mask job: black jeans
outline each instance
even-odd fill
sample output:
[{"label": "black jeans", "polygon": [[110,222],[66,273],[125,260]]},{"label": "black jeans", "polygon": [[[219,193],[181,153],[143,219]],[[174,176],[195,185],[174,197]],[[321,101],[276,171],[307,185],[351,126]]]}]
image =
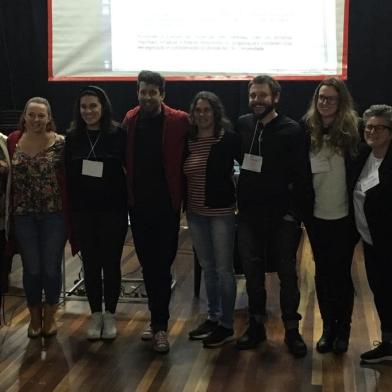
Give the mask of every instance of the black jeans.
[{"label": "black jeans", "polygon": [[151,316],[151,326],[154,331],[167,330],[169,315],[169,306],[171,295],[171,286],[172,280],[171,271],[171,267],[177,253],[180,213],[169,208],[150,208],[144,207],[135,207],[130,210],[130,216],[131,228],[136,252],[143,271],[143,276],[148,298],[148,303]]},{"label": "black jeans", "polygon": [[[76,239],[80,247],[83,264],[84,274],[84,280],[87,296],[92,313],[102,311],[102,293],[104,293],[105,310],[114,313],[117,305],[121,286],[121,260],[124,242],[126,235],[128,226],[127,211],[109,211],[107,212],[75,212],[73,215],[73,221]],[[103,282],[102,279],[102,270],[103,272]]]},{"label": "black jeans", "polygon": [[239,251],[246,279],[246,285],[249,302],[249,311],[250,317],[259,317],[266,318],[266,297],[265,280],[266,266],[269,258],[273,258],[280,281],[280,303],[283,321],[286,329],[297,328],[301,316],[298,312],[300,297],[298,286],[298,279],[296,267],[296,255],[301,235],[301,229],[296,221],[281,220],[268,224],[253,217],[239,213],[238,238]]},{"label": "black jeans", "polygon": [[330,324],[334,322],[344,325],[350,325],[353,308],[354,296],[354,291],[351,273],[351,268],[355,242],[353,238],[353,233],[352,220],[348,217],[335,220],[328,220],[313,218],[307,225],[307,231],[312,248],[315,265],[315,282],[316,290],[320,311],[324,324]]},{"label": "black jeans", "polygon": [[381,323],[381,329],[383,336],[383,340],[392,341],[392,285],[391,281],[392,273],[392,264],[391,255],[385,252],[381,252],[375,247],[363,242],[363,246],[367,278],[374,297],[375,306]]}]

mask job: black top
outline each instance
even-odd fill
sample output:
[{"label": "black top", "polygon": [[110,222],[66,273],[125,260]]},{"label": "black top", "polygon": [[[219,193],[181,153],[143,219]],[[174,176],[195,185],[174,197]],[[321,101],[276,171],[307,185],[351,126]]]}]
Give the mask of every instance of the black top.
[{"label": "black top", "polygon": [[[124,170],[125,164],[125,146],[126,135],[123,129],[118,127],[113,130],[108,132],[100,131],[80,131],[72,130],[66,135],[65,151],[67,187],[69,198],[71,211],[119,211],[127,209],[127,204],[125,174]],[[86,175],[82,175],[82,170],[83,160],[97,161],[103,162],[103,173],[102,177],[94,177]],[[91,145],[95,145],[93,153],[91,150]]]},{"label": "black top", "polygon": [[[365,193],[364,211],[374,246],[381,255],[390,259],[391,228],[392,216],[392,146],[391,144],[378,170],[379,174],[379,184],[367,190]],[[356,183],[367,160],[372,149],[366,144],[362,143],[359,150],[359,153],[348,173],[348,179],[351,205],[353,200],[353,194]]]},{"label": "black top", "polygon": [[221,140],[217,143],[211,146],[211,148],[207,163],[206,173],[205,202],[206,206],[213,208],[223,208],[232,206],[236,202],[235,194],[235,190],[233,178],[233,172],[234,160],[240,161],[240,143],[238,135],[226,130]]},{"label": "black top", "polygon": [[257,173],[249,170],[241,169],[238,184],[238,203],[240,212],[247,212],[251,214],[257,211],[259,217],[260,215],[274,219],[279,219],[289,213],[300,219],[307,215],[311,214],[313,202],[313,193],[311,173],[306,148],[307,144],[304,130],[293,120],[283,115],[279,115],[261,129],[259,125],[256,129],[257,119],[252,113],[240,117],[235,128],[241,138],[241,157],[250,152],[253,136],[257,130],[251,153],[257,155],[261,155],[263,159],[261,172]]},{"label": "black top", "polygon": [[171,205],[170,197],[163,162],[163,139],[162,135],[163,121],[163,111],[158,115],[151,118],[138,117],[135,132],[134,165],[134,175],[133,188],[135,203],[135,207],[145,207],[152,208],[155,206],[167,206]]}]

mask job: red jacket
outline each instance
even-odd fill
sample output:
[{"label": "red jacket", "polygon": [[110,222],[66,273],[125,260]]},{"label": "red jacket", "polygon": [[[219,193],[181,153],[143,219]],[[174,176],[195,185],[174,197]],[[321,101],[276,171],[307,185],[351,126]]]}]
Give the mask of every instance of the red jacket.
[{"label": "red jacket", "polygon": [[[183,173],[182,168],[184,156],[184,151],[185,139],[189,125],[188,114],[182,111],[173,109],[166,105],[162,104],[162,108],[164,116],[162,135],[163,161],[164,169],[171,199],[174,210],[180,210],[183,193]],[[134,146],[135,132],[137,120],[140,112],[140,107],[138,106],[127,112],[122,124],[127,130],[126,168],[127,172],[128,201],[130,206],[134,205],[133,185],[134,169]]]}]

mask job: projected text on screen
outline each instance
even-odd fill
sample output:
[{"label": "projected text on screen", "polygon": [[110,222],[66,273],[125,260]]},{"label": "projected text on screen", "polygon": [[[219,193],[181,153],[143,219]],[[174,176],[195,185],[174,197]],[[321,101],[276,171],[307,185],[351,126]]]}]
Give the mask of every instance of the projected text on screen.
[{"label": "projected text on screen", "polygon": [[49,53],[50,75],[52,79],[99,78],[107,79],[134,77],[142,69],[156,70],[168,77],[199,79],[211,78],[220,79],[244,79],[260,73],[267,73],[280,78],[315,79],[329,75],[346,76],[346,46],[347,0],[264,0],[228,0],[222,1],[200,0],[193,2],[182,0],[151,0],[147,3],[124,0],[86,0],[82,2],[74,0],[50,0],[52,13],[50,22],[51,30]]}]

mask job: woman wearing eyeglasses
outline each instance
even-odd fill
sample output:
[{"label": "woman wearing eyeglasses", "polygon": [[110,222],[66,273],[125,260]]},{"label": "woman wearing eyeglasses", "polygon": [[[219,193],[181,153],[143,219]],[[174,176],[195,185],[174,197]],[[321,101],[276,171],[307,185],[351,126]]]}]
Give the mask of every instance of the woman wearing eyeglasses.
[{"label": "woman wearing eyeglasses", "polygon": [[315,261],[315,285],[323,326],[323,333],[316,346],[317,352],[324,353],[332,351],[337,354],[345,353],[348,349],[354,293],[351,272],[351,266],[356,237],[353,215],[350,208],[346,175],[357,152],[359,137],[357,126],[357,116],[353,108],[353,100],[344,82],[336,78],[329,78],[322,81],[317,88],[304,119],[305,126],[309,134],[309,154],[312,173],[314,193],[313,217],[305,222]]},{"label": "woman wearing eyeglasses", "polygon": [[392,196],[392,107],[385,105],[373,105],[364,112],[363,118],[365,126],[364,137],[366,143],[361,147],[352,178],[353,201],[354,205],[356,227],[362,239],[366,271],[369,285],[373,293],[377,312],[381,323],[381,341],[374,349],[361,354],[361,360],[366,363],[377,363],[387,360],[392,360],[392,287],[391,283],[392,269],[392,264],[390,247],[391,243],[391,234],[392,210],[391,206]]}]

